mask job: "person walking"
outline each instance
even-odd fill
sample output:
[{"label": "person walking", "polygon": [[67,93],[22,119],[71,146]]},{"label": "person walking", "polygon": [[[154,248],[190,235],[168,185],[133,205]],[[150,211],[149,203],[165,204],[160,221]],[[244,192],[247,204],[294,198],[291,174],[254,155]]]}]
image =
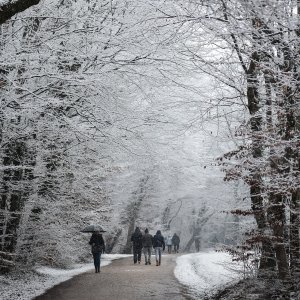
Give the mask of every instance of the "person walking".
[{"label": "person walking", "polygon": [[168,253],[171,254],[172,250],[172,236],[169,234],[166,239],[166,244],[168,249]]},{"label": "person walking", "polygon": [[142,234],[138,226],[135,230],[131,237],[131,240],[133,244],[133,257],[134,263],[135,265],[138,261],[139,265],[141,261],[142,241]]},{"label": "person walking", "polygon": [[160,266],[161,264],[161,259],[162,251],[166,250],[165,249],[165,245],[164,238],[161,234],[161,232],[162,231],[158,230],[157,231],[153,238],[153,247],[155,250],[156,262],[156,266]]},{"label": "person walking", "polygon": [[174,252],[177,253],[178,253],[180,241],[180,238],[179,237],[175,232],[172,238],[172,242],[174,246]]},{"label": "person walking", "polygon": [[90,239],[89,244],[92,246],[91,249],[94,261],[95,271],[95,273],[99,273],[100,271],[100,266],[101,254],[105,252],[105,243],[103,238],[99,231],[95,232],[94,231]]},{"label": "person walking", "polygon": [[151,259],[152,241],[153,237],[152,236],[149,232],[147,228],[145,230],[145,234],[143,235],[142,240],[143,251],[145,259],[145,265],[147,265],[147,264],[151,265]]}]

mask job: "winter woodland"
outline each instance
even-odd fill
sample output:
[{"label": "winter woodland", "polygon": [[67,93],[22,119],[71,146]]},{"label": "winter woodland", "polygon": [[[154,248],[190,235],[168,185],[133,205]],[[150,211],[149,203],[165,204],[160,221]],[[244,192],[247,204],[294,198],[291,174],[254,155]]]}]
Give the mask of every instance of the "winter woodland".
[{"label": "winter woodland", "polygon": [[268,299],[283,295],[292,299],[299,290],[300,262],[300,152],[300,91],[300,47],[300,0],[120,0],[0,0],[0,91],[1,95],[0,140],[0,272],[6,273],[24,266],[29,269],[36,264],[66,267],[73,263],[85,262],[89,259],[88,235],[79,232],[85,226],[94,223],[103,225],[107,230],[105,236],[108,253],[130,253],[130,236],[136,225],[153,233],[160,228],[165,235],[176,232],[181,237],[181,252],[193,252],[203,249],[221,249],[245,264],[244,281],[257,279],[261,285],[261,293]]}]

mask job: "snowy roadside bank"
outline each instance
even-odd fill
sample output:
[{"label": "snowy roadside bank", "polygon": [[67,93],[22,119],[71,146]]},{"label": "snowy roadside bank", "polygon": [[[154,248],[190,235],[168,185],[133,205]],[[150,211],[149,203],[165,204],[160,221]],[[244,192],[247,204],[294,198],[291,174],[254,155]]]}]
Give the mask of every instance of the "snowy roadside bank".
[{"label": "snowy roadside bank", "polygon": [[[59,269],[42,266],[36,267],[34,271],[25,272],[23,270],[17,273],[6,275],[1,275],[0,280],[1,300],[29,300],[44,293],[48,289],[77,275],[94,269],[93,262],[88,264],[76,264],[70,269]],[[110,264],[114,260],[129,256],[131,255],[113,254],[102,254],[101,265],[102,267]]]},{"label": "snowy roadside bank", "polygon": [[231,261],[231,257],[228,253],[210,251],[209,252],[205,252],[183,255],[177,258],[174,273],[179,282],[186,286],[188,289],[188,295],[193,299],[200,299],[211,296],[218,292],[221,289],[226,286],[242,279],[242,264]]}]

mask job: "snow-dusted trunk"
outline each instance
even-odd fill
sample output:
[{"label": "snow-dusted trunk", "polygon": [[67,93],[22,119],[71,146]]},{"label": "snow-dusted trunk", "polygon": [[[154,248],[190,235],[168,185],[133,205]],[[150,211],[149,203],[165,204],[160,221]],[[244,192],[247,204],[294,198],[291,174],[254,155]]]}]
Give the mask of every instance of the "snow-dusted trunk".
[{"label": "snow-dusted trunk", "polygon": [[185,252],[190,252],[190,248],[195,241],[195,247],[197,252],[200,248],[201,240],[201,233],[202,229],[204,226],[208,221],[213,214],[213,213],[208,214],[208,210],[205,206],[198,210],[198,212],[196,216],[194,213],[194,218],[196,218],[193,223],[191,228],[192,234],[192,235],[188,241],[184,249]]},{"label": "snow-dusted trunk", "polygon": [[150,177],[149,176],[145,176],[145,177],[141,179],[139,187],[137,191],[133,195],[135,199],[133,202],[128,205],[127,210],[127,214],[128,226],[126,243],[123,249],[123,253],[127,254],[131,253],[132,244],[131,240],[131,236],[134,231],[137,218],[138,218],[141,206],[146,195],[147,186],[146,186],[148,181]]},{"label": "snow-dusted trunk", "polygon": [[35,163],[25,142],[18,141],[14,141],[8,144],[7,144],[2,157],[2,170],[1,199],[0,206],[1,210],[0,231],[1,242],[0,247],[0,256],[1,266],[0,271],[6,271],[14,265],[13,261],[15,257],[15,252],[18,239],[18,232],[19,226],[22,216],[24,206],[32,189],[33,169]]},{"label": "snow-dusted trunk", "polygon": [[268,216],[269,222],[273,232],[274,238],[274,247],[276,256],[276,260],[278,271],[278,275],[280,279],[285,279],[289,274],[289,269],[287,256],[285,246],[285,232],[284,232],[286,224],[285,217],[285,206],[283,203],[283,197],[279,194],[271,193],[269,197],[269,203],[270,201],[268,212]]},{"label": "snow-dusted trunk", "polygon": [[[290,226],[290,257],[291,275],[300,275],[300,188],[292,193],[291,201]],[[299,103],[300,101],[299,97],[295,97],[294,114],[294,133],[299,136],[300,130],[300,114]],[[294,67],[293,73],[295,82],[298,83],[298,91],[295,92],[299,94],[299,88],[300,76],[299,71],[300,51],[300,47],[298,43],[298,49],[296,49],[296,56],[297,60],[293,67]],[[298,147],[294,152],[294,161],[293,170],[296,174],[300,172],[300,152]],[[300,39],[300,24],[299,20],[300,14],[300,0],[297,0],[297,14],[298,24],[296,30],[296,36]]]},{"label": "snow-dusted trunk", "polygon": [[300,272],[300,229],[299,231],[300,225],[300,189],[296,190],[298,191],[292,194],[291,204],[290,227],[291,227],[290,232],[290,258],[291,274],[293,275],[297,274],[298,276]]},{"label": "snow-dusted trunk", "polygon": [[[292,147],[292,142],[297,134],[295,110],[298,92],[290,82],[299,82],[297,70],[294,66],[297,55],[293,54],[293,49],[284,39],[280,48],[282,54],[283,62],[279,71],[283,74],[281,81],[276,82],[278,94],[277,98],[279,110],[278,116],[279,124],[279,129],[278,133],[284,144],[284,148],[283,157],[279,157],[276,163],[270,164],[274,169],[278,168],[277,173],[284,175],[293,172],[297,169],[299,149]],[[282,191],[274,192],[270,194],[270,201],[269,210],[271,211],[272,219],[271,226],[275,237],[274,248],[275,246],[279,278],[284,279],[289,275],[289,266],[293,267],[297,260],[292,262],[297,256],[297,240],[299,244],[299,230],[297,236],[297,230],[298,226],[293,225],[298,222],[297,209],[297,190],[291,190],[291,197],[284,196]],[[286,223],[285,212],[288,198],[291,198],[290,208],[291,208],[289,240],[286,239],[285,232]],[[290,247],[290,263],[286,251],[286,246],[288,243]]]},{"label": "snow-dusted trunk", "polygon": [[[262,125],[262,117],[259,112],[261,103],[260,102],[258,88],[259,90],[258,73],[258,66],[260,58],[258,53],[254,51],[251,57],[250,65],[247,71],[247,92],[248,106],[251,117],[250,121],[252,134],[252,154],[255,159],[262,157],[262,139],[261,135]],[[253,212],[259,231],[263,235],[267,228],[267,224],[262,195],[263,184],[260,172],[261,171],[253,169],[251,174],[252,180],[250,183],[250,194]],[[266,271],[274,268],[274,257],[271,242],[264,238],[262,241],[261,253],[260,270],[259,276],[264,276]]]}]

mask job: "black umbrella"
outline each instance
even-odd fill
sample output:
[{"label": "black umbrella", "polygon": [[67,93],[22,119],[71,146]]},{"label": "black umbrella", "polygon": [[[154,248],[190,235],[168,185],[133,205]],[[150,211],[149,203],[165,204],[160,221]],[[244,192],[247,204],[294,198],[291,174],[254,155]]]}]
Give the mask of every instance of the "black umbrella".
[{"label": "black umbrella", "polygon": [[100,232],[106,232],[106,230],[100,225],[90,225],[86,226],[83,230],[80,231],[86,233],[87,233],[99,231]]}]

